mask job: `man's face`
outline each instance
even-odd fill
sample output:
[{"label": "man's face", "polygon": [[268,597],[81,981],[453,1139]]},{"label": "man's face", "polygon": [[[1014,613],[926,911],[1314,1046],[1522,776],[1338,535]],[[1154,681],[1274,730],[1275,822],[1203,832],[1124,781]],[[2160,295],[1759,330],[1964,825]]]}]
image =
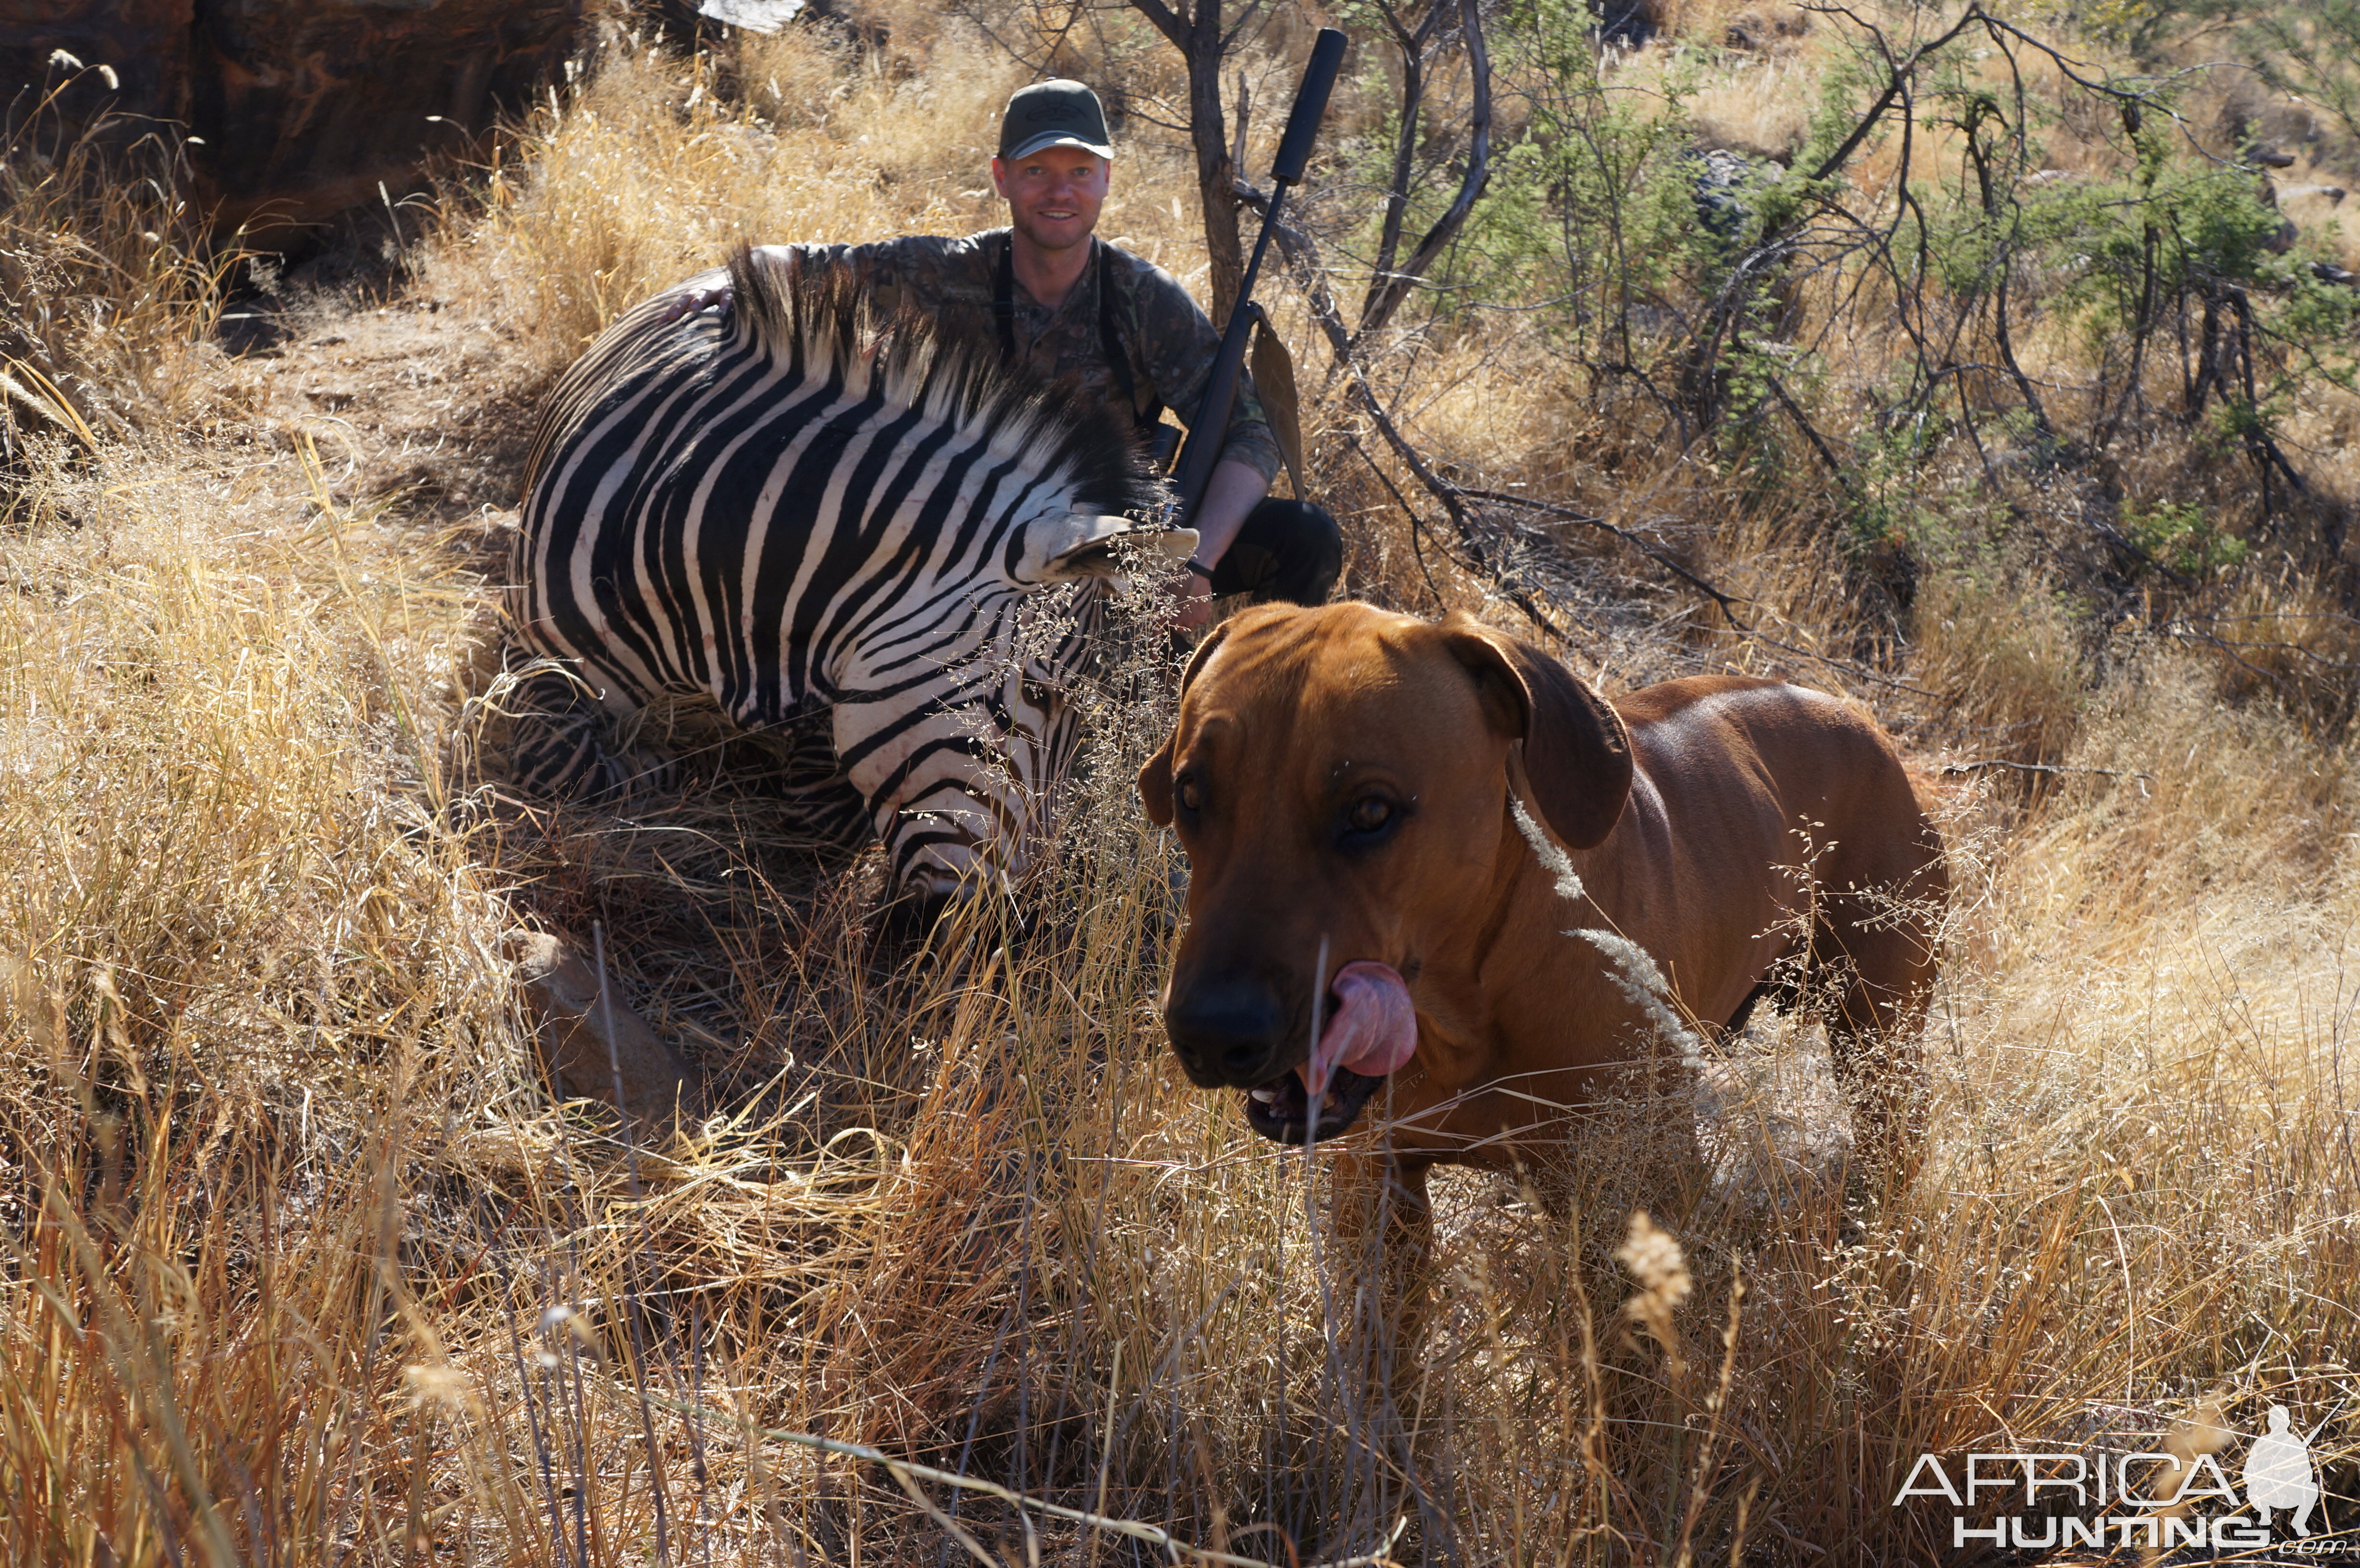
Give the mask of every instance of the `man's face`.
[{"label": "man's face", "polygon": [[1109,188],[1109,160],[1077,147],[1050,147],[1018,159],[992,159],[994,186],[1010,205],[1011,227],[1034,245],[1047,251],[1060,251],[1088,241]]}]

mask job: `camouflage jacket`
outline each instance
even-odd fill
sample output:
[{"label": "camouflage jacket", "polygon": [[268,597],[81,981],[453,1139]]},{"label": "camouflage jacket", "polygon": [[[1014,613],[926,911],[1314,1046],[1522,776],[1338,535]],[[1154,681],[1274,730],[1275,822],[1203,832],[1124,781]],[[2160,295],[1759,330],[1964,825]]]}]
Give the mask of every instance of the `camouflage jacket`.
[{"label": "camouflage jacket", "polygon": [[[1197,410],[1220,336],[1176,279],[1153,264],[1100,240],[1093,240],[1092,260],[1065,301],[1054,311],[1035,302],[1019,283],[1011,283],[1006,348],[1032,371],[1122,409],[1128,390],[1130,424],[1151,424],[1157,408],[1168,408],[1184,425]],[[1001,227],[961,238],[918,235],[859,245],[809,245],[793,247],[810,260],[849,264],[858,271],[882,311],[911,307],[988,344],[1000,335],[994,299],[1010,245],[1010,230]],[[1222,453],[1273,480],[1282,458],[1249,376],[1240,376]],[[1110,364],[1106,342],[1110,334],[1127,364]],[[1101,279],[1112,283],[1110,308],[1102,315]]]}]

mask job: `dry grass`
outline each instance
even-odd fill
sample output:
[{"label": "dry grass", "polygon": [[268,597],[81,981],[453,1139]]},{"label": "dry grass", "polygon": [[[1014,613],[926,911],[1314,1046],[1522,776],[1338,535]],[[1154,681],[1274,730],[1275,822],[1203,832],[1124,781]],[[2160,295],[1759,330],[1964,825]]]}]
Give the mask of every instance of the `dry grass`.
[{"label": "dry grass", "polygon": [[101,438],[120,439],[142,429],[175,429],[203,420],[206,385],[218,370],[222,355],[208,341],[237,251],[201,251],[203,216],[172,192],[188,174],[178,143],[159,131],[126,147],[60,126],[51,110],[56,98],[84,71],[53,69],[45,97],[12,107],[8,132],[0,137],[0,462],[14,462],[22,441],[53,436],[90,451]]},{"label": "dry grass", "polygon": [[[1334,1255],[1315,1176],[1177,1077],[1152,1014],[1183,867],[1131,802],[1129,777],[1163,722],[1153,659],[1133,653],[1098,695],[1091,757],[1028,931],[976,912],[900,975],[875,973],[858,932],[876,869],[781,838],[757,794],[715,784],[633,815],[519,810],[476,771],[499,532],[474,506],[500,499],[530,396],[614,310],[750,236],[845,238],[983,224],[982,112],[1013,78],[967,34],[911,20],[884,57],[784,38],[703,63],[623,45],[568,107],[540,115],[433,239],[392,314],[325,317],[271,365],[219,365],[202,345],[216,296],[176,283],[127,362],[194,367],[145,438],[28,436],[0,539],[0,1542],[18,1562],[959,1562],[945,1487],[915,1502],[883,1471],[765,1433],[809,1432],[977,1475],[1270,1563],[1376,1552],[1473,1562],[1920,1562],[1948,1551],[1947,1518],[1888,1506],[1917,1453],[2145,1446],[2205,1399],[2248,1432],[2272,1399],[2320,1418],[2348,1394],[2360,1272],[2354,1045],[2360,890],[2352,746],[2200,648],[2087,626],[2038,570],[2005,554],[1939,562],[1903,634],[1861,614],[1847,559],[1739,474],[1632,452],[1513,339],[1420,343],[1408,423],[1471,472],[1655,528],[1747,598],[1759,637],[1736,637],[1603,540],[1568,532],[1570,659],[1608,683],[1734,667],[1843,685],[1906,735],[1956,847],[1950,967],[1928,1036],[1934,1152],[1918,1186],[1871,1215],[1844,1209],[1844,1134],[1817,1030],[1762,1021],[1707,1073],[1708,1185],[1652,1179],[1638,1145],[1687,1106],[1624,1108],[1559,1219],[1481,1180],[1442,1179],[1441,1319],[1430,1349],[1374,1400],[1359,1368],[1367,1260]],[[551,1105],[531,1073],[500,948],[514,923],[601,921],[642,1010],[737,1089],[737,1117],[667,1149],[628,1149],[588,1107]],[[1521,614],[1403,517],[1337,413],[1318,411],[1329,494],[1349,518],[1356,589],[1415,606]],[[1148,1562],[1133,1541],[967,1497],[957,1528],[1005,1562]],[[1194,211],[1179,152],[1144,128],[1109,230],[1183,256]],[[2236,607],[2290,679],[2327,603],[2257,584]],[[116,398],[153,381],[84,356],[75,339],[21,350]],[[146,218],[117,203],[43,220],[104,256]],[[2345,1497],[2360,1447],[2345,1420],[2321,1444]],[[121,268],[75,285],[94,299],[148,299]],[[1774,114],[1745,76],[1719,112]],[[1678,1247],[1631,1241],[1643,1205]]]}]

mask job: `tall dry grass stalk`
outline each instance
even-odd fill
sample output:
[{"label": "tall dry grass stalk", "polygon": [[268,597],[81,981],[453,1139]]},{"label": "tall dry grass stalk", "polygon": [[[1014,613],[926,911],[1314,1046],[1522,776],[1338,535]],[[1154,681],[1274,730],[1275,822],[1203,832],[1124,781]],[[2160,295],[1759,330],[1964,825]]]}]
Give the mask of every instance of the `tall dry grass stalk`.
[{"label": "tall dry grass stalk", "polygon": [[[1254,1562],[1922,1562],[1949,1552],[1948,1519],[1891,1504],[1917,1454],[2150,1446],[2183,1416],[2251,1433],[2273,1399],[2322,1415],[2347,1393],[2359,1269],[2353,931],[2360,918],[2352,745],[2220,690],[2189,649],[2126,633],[2093,647],[2037,572],[1964,560],[1926,583],[1897,679],[1861,680],[1863,617],[1836,555],[1796,529],[1792,506],[1695,461],[1542,438],[1593,418],[1511,338],[1427,343],[1413,427],[1480,474],[1577,499],[1612,485],[1622,523],[1685,528],[1694,561],[1745,593],[1758,636],[1678,607],[1612,542],[1575,532],[1524,547],[1567,583],[1568,657],[1608,683],[1732,666],[1846,685],[1906,732],[1955,851],[1948,967],[1928,1038],[1932,1146],[1922,1180],[1874,1211],[1846,1206],[1841,1105],[1816,1029],[1766,1018],[1709,1064],[1700,1102],[1610,1108],[1560,1214],[1485,1179],[1442,1176],[1434,1333],[1406,1361],[1374,1333],[1373,1268],[1328,1225],[1320,1166],[1249,1136],[1233,1104],[1181,1082],[1153,1017],[1185,868],[1134,807],[1129,779],[1168,716],[1170,670],[1155,636],[1116,637],[1054,857],[1018,911],[983,903],[890,968],[862,936],[874,857],[824,855],[781,833],[757,787],[726,776],[627,812],[519,806],[477,765],[494,597],[479,533],[438,532],[360,434],[355,471],[326,473],[300,422],[259,403],[243,447],[158,440],[32,446],[0,536],[0,1552],[19,1563],[1145,1563],[1137,1537],[890,1473],[778,1434],[862,1444]],[[481,403],[538,385],[617,308],[751,238],[848,237],[981,224],[985,111],[1012,76],[949,26],[898,33],[893,63],[800,34],[700,61],[628,43],[523,135],[418,262],[448,342],[513,328]],[[603,931],[622,993],[730,1088],[731,1114],[665,1148],[632,1148],[591,1106],[551,1105],[531,1069],[500,945],[520,920]],[[1412,532],[1343,416],[1319,412],[1330,495],[1351,519],[1357,588],[1428,610],[1470,606],[1535,634],[1437,531]],[[1188,228],[1179,154],[1143,125],[1116,229],[1179,252]],[[1694,1116],[1713,1166],[1680,1179],[1648,1147],[1683,1144]],[[202,337],[202,290],[158,319],[156,343]],[[2344,1423],[2319,1450],[2342,1494],[2360,1447]],[[258,400],[225,370],[199,391]],[[2254,615],[2316,613],[2264,593]]]},{"label": "tall dry grass stalk", "polygon": [[220,316],[238,248],[209,243],[206,215],[179,193],[190,172],[179,137],[162,127],[126,145],[104,126],[78,127],[55,111],[60,96],[112,68],[84,65],[61,53],[51,60],[49,79],[13,103],[0,144],[0,461],[14,462],[22,444],[65,441],[88,454],[104,438],[118,440],[137,430],[178,428],[205,417],[208,380],[223,358],[208,339]]}]

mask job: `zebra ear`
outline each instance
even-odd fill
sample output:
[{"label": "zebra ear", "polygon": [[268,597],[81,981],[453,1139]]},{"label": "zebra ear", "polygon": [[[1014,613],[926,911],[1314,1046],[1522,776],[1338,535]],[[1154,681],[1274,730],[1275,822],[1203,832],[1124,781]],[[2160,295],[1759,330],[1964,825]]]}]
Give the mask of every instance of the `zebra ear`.
[{"label": "zebra ear", "polygon": [[1121,575],[1121,565],[1117,557],[1117,542],[1126,542],[1145,558],[1167,560],[1175,565],[1190,557],[1199,538],[1194,529],[1171,529],[1145,527],[1124,516],[1075,517],[1065,519],[1054,540],[1054,547],[1038,581],[1047,584],[1089,578],[1116,579]]}]

